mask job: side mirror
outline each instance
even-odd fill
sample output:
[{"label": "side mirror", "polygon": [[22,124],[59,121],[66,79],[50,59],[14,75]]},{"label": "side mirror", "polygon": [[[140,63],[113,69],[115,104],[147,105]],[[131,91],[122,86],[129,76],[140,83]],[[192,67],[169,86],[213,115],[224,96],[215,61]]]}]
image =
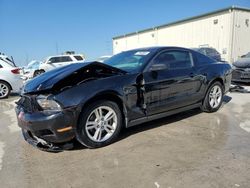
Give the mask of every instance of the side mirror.
[{"label": "side mirror", "polygon": [[164,64],[153,64],[150,68],[149,70],[151,71],[155,71],[166,70],[167,68],[168,67]]},{"label": "side mirror", "polygon": [[51,64],[52,62],[53,61],[49,60],[48,59],[47,64]]}]

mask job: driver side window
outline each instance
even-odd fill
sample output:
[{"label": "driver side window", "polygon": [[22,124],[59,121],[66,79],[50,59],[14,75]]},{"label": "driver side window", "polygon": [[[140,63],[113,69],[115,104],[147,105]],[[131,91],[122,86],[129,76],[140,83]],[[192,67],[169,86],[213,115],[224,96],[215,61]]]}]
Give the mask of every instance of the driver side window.
[{"label": "driver side window", "polygon": [[164,52],[157,56],[154,60],[154,64],[163,64],[165,65],[167,69],[173,70],[174,69],[180,69],[191,68],[192,66],[191,54],[187,51],[183,51],[175,50],[173,51],[168,51]]}]

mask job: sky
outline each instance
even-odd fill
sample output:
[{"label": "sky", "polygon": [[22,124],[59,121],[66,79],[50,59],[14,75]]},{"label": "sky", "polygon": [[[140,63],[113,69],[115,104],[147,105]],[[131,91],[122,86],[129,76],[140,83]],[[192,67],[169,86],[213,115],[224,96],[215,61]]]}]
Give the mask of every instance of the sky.
[{"label": "sky", "polygon": [[0,0],[0,51],[8,55],[13,57],[17,65],[22,66],[33,60],[43,60],[48,56],[60,54],[66,51],[73,51],[84,54],[89,61],[103,55],[108,55],[112,54],[112,38],[121,35],[183,19],[234,5],[250,8],[250,0],[168,0],[88,0]]}]

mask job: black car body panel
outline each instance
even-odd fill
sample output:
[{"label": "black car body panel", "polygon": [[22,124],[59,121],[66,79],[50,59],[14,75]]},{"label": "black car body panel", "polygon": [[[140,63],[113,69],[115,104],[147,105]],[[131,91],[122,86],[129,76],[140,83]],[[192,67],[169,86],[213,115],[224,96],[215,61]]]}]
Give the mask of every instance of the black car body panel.
[{"label": "black car body panel", "polygon": [[[211,83],[218,80],[224,87],[224,92],[228,92],[231,81],[231,66],[226,63],[212,61],[202,62],[198,57],[200,53],[185,48],[169,47],[157,47],[143,49],[144,51],[153,49],[151,56],[141,70],[134,72],[129,72],[96,62],[73,65],[60,68],[44,74],[27,83],[22,93],[22,97],[17,104],[16,111],[18,118],[18,123],[20,127],[45,140],[52,143],[61,143],[71,140],[75,135],[75,133],[81,111],[90,103],[102,99],[106,99],[114,101],[118,104],[123,114],[125,127],[129,127],[143,122],[197,107],[201,105],[205,95]],[[180,68],[173,70],[168,69],[164,70],[150,70],[149,65],[162,53],[171,50],[188,52],[192,61],[192,65],[188,68]],[[62,111],[57,113],[49,114],[40,109],[36,101],[36,97],[41,94],[46,95],[51,99],[59,103],[62,107]],[[70,131],[62,133],[58,133],[57,129],[68,127],[73,127]],[[26,103],[24,99],[27,99]]]},{"label": "black car body panel", "polygon": [[[24,127],[26,131],[27,130],[33,133],[38,137],[40,137],[45,140],[49,142],[53,142],[56,143],[58,139],[61,142],[67,141],[68,137],[74,138],[74,134],[73,130],[68,131],[66,134],[64,132],[63,134],[56,131],[59,128],[63,128],[69,125],[75,125],[76,123],[74,118],[76,118],[74,112],[67,110],[63,110],[65,111],[55,114],[47,114],[42,112],[24,113],[25,112],[18,110],[20,109],[16,109],[16,113],[19,114],[18,122],[19,126]],[[24,115],[19,115],[22,114]]]}]

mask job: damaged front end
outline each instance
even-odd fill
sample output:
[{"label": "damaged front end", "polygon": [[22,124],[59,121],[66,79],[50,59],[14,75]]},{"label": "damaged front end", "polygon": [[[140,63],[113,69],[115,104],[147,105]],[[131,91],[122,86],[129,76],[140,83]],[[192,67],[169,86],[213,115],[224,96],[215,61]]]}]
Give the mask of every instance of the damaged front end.
[{"label": "damaged front end", "polygon": [[74,145],[73,146],[73,142],[61,143],[50,143],[32,134],[33,133],[27,130],[23,129],[22,128],[22,133],[24,138],[28,143],[37,148],[43,151],[54,152],[61,152],[61,151],[73,149]]},{"label": "damaged front end", "polygon": [[22,130],[23,135],[26,141],[30,144],[42,150],[47,151],[53,151],[58,152],[67,149],[73,148],[73,145],[69,143],[75,137],[74,132],[75,120],[75,114],[74,110],[63,110],[59,111],[51,108],[43,106],[37,102],[39,96],[33,95],[31,96],[27,95],[23,95],[19,101],[17,102],[16,111],[18,123],[19,126]]},{"label": "damaged front end", "polygon": [[98,79],[112,76],[120,74],[125,74],[126,72],[120,69],[106,65],[102,63],[96,62],[89,63],[77,63],[62,67],[48,72],[36,77],[25,85],[23,92],[27,94],[27,93],[31,94],[40,93],[40,94],[45,93],[51,93],[55,94],[63,91],[77,85]]},{"label": "damaged front end", "polygon": [[145,116],[147,113],[147,107],[145,101],[145,81],[143,77],[143,74],[141,74],[137,77],[136,81],[137,91],[137,106],[140,107],[144,114]]},{"label": "damaged front end", "polygon": [[[75,92],[71,92],[71,98],[69,99],[60,100],[58,96],[63,94],[71,88],[77,88],[78,85],[81,85],[92,80],[108,77],[119,74],[124,73],[123,71],[97,62],[92,63],[80,63],[64,67],[45,73],[42,75],[35,78],[26,84],[24,88],[19,101],[17,102],[16,111],[18,121],[18,125],[22,128],[23,135],[26,141],[32,145],[44,151],[52,151],[56,152],[73,148],[72,142],[75,137],[75,132],[77,124],[78,116],[80,112],[78,108],[79,102],[74,103],[74,98],[72,96]],[[83,95],[82,90],[78,90],[81,96]]]}]

